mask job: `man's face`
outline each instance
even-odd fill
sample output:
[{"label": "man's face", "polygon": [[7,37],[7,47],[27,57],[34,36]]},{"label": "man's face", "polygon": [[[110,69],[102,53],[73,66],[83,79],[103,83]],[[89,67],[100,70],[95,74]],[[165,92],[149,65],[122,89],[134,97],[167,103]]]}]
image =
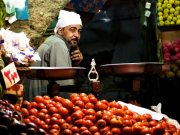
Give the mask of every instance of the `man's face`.
[{"label": "man's face", "polygon": [[60,33],[58,30],[58,32],[61,36],[65,38],[65,40],[73,46],[76,46],[78,43],[80,39],[80,35],[82,28],[82,26],[80,25],[72,25],[62,28],[60,28]]}]

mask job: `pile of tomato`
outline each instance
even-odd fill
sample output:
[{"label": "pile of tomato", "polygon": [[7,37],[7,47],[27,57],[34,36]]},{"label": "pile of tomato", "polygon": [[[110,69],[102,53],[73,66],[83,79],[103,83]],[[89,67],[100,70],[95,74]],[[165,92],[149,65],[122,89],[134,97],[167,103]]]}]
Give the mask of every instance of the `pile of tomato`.
[{"label": "pile of tomato", "polygon": [[32,102],[27,102],[29,101],[24,100],[20,109],[18,110],[22,113],[23,121],[27,124],[32,122],[37,125],[38,128],[42,128],[51,135],[180,135],[180,129],[178,129],[173,125],[169,123],[163,119],[159,121],[153,119],[150,114],[145,114],[141,115],[135,112],[130,111],[127,106],[123,106],[116,101],[98,100],[93,94],[79,93],[73,93],[68,100],[62,97],[56,96],[51,99],[49,96],[36,96]]}]

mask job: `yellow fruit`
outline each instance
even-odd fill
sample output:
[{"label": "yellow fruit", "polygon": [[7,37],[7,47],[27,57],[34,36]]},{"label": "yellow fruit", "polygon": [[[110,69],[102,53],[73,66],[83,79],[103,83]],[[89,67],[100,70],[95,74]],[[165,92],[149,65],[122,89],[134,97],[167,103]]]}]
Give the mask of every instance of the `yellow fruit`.
[{"label": "yellow fruit", "polygon": [[177,19],[180,19],[180,15],[179,16],[178,14]]},{"label": "yellow fruit", "polygon": [[163,10],[163,8],[162,7],[158,7],[158,12],[162,12]]},{"label": "yellow fruit", "polygon": [[174,78],[175,77],[175,73],[171,71],[169,71],[166,73],[166,77],[169,78]]},{"label": "yellow fruit", "polygon": [[158,16],[162,16],[164,14],[162,12],[158,12]]},{"label": "yellow fruit", "polygon": [[167,6],[167,4],[162,4],[162,8],[165,9]]},{"label": "yellow fruit", "polygon": [[165,13],[163,16],[164,20],[165,19],[170,15],[166,13]]},{"label": "yellow fruit", "polygon": [[180,20],[179,18],[176,22],[177,25],[180,25]]},{"label": "yellow fruit", "polygon": [[174,8],[170,8],[170,13],[174,13],[176,10]]},{"label": "yellow fruit", "polygon": [[170,21],[168,20],[167,19],[164,23],[164,25],[168,26],[169,24],[170,26]]},{"label": "yellow fruit", "polygon": [[170,14],[169,17],[170,15],[173,19],[174,15],[175,14]]},{"label": "yellow fruit", "polygon": [[158,19],[159,21],[163,21],[163,16],[159,16]]},{"label": "yellow fruit", "polygon": [[165,6],[170,9],[171,7],[172,9],[172,4],[169,4],[169,3]]},{"label": "yellow fruit", "polygon": [[179,15],[179,11],[175,11],[174,14],[174,16],[178,16]]},{"label": "yellow fruit", "polygon": [[165,13],[169,13],[169,9],[167,8],[162,11]]},{"label": "yellow fruit", "polygon": [[175,6],[179,6],[180,5],[180,1],[176,0],[174,3]]},{"label": "yellow fruit", "polygon": [[170,17],[169,15],[167,18],[168,21],[171,21],[172,19],[171,15]]},{"label": "yellow fruit", "polygon": [[172,19],[175,23],[177,21],[177,17],[173,17]]},{"label": "yellow fruit", "polygon": [[160,21],[159,24],[160,26],[164,26],[164,21]]},{"label": "yellow fruit", "polygon": [[157,4],[158,7],[161,7],[162,5],[161,1],[160,3],[159,1]]},{"label": "yellow fruit", "polygon": [[176,6],[175,9],[176,11],[180,11],[180,6]]},{"label": "yellow fruit", "polygon": [[169,0],[169,4],[174,4],[174,0]]},{"label": "yellow fruit", "polygon": [[165,1],[162,3],[167,4],[169,3],[168,0],[163,0]]},{"label": "yellow fruit", "polygon": [[164,0],[159,0],[157,1],[162,3],[163,1]]},{"label": "yellow fruit", "polygon": [[176,23],[173,21],[171,21],[170,24],[173,25]]}]

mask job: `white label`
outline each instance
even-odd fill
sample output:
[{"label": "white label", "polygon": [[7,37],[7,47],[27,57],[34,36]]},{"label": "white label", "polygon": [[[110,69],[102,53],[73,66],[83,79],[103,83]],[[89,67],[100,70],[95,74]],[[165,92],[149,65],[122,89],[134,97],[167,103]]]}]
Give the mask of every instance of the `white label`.
[{"label": "white label", "polygon": [[3,77],[6,87],[6,88],[10,88],[11,87],[18,82],[19,82],[20,79],[14,63],[13,61],[12,63],[11,63],[1,70]]},{"label": "white label", "polygon": [[151,3],[147,2],[146,1],[145,7],[146,9],[150,9],[151,7]]},{"label": "white label", "polygon": [[148,17],[151,15],[151,12],[148,10],[145,11],[145,16]]}]

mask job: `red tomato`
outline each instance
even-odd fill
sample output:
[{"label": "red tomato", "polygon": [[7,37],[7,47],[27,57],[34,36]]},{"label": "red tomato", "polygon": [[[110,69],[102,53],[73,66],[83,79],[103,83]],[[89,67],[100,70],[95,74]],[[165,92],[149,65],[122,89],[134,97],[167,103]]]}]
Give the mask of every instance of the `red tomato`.
[{"label": "red tomato", "polygon": [[[120,135],[121,133],[121,132],[120,128],[114,127],[111,129],[111,133],[114,135]],[[127,135],[128,135],[128,134],[127,133]],[[130,135],[130,134],[129,133],[129,135]]]},{"label": "red tomato", "polygon": [[79,127],[75,126],[73,126],[72,125],[71,130],[73,134],[78,133],[79,133]]},{"label": "red tomato", "polygon": [[95,132],[99,132],[97,131],[99,130],[97,126],[94,125],[90,127],[89,130],[93,135]]},{"label": "red tomato", "polygon": [[81,126],[80,129],[79,133],[80,132],[81,134],[84,130],[88,130],[88,128],[84,126]]},{"label": "red tomato", "polygon": [[85,105],[83,101],[81,100],[79,100],[74,103],[75,106],[79,106],[81,109],[85,107]]},{"label": "red tomato", "polygon": [[97,111],[102,110],[106,110],[108,106],[104,103],[100,101],[96,101],[98,102],[95,104],[95,110]]},{"label": "red tomato", "polygon": [[73,98],[72,97],[71,101],[74,105],[75,103],[75,102],[80,100],[82,99],[78,96]]},{"label": "red tomato", "polygon": [[59,130],[64,131],[66,129],[70,129],[71,127],[71,125],[70,124],[65,122],[65,124],[64,122],[61,126],[61,129]]},{"label": "red tomato", "polygon": [[36,96],[33,98],[33,102],[34,101],[38,103],[42,103],[44,99],[43,98],[42,96]]},{"label": "red tomato", "polygon": [[47,112],[48,114],[48,110],[45,108],[43,109],[41,109],[40,112],[42,112],[46,114]]},{"label": "red tomato", "polygon": [[58,111],[59,110],[55,107],[53,106],[49,108],[48,111],[50,114],[57,113]]},{"label": "red tomato", "polygon": [[82,122],[83,126],[84,126],[88,128],[94,125],[92,121],[91,120],[87,120],[83,119],[83,124]]},{"label": "red tomato", "polygon": [[54,124],[50,127],[54,129],[60,130],[60,128],[58,124]]},{"label": "red tomato", "polygon": [[87,96],[87,94],[85,93],[81,93],[78,95],[82,98]]},{"label": "red tomato", "polygon": [[106,125],[106,121],[104,119],[100,119],[96,122],[96,126],[100,129],[100,128],[104,128]]},{"label": "red tomato", "polygon": [[122,129],[122,134],[126,135],[130,135],[134,132],[133,131],[132,127],[129,127],[127,126]]},{"label": "red tomato", "polygon": [[59,135],[59,130],[55,129],[50,129],[49,131],[50,135]]},{"label": "red tomato", "polygon": [[33,108],[29,110],[29,115],[32,115],[37,116],[38,112],[39,111],[35,108]]},{"label": "red tomato", "polygon": [[64,99],[62,103],[63,106],[69,110],[73,110],[73,108],[74,104],[68,99]]},{"label": "red tomato", "polygon": [[58,108],[58,112],[62,117],[63,118],[67,118],[65,117],[69,116],[69,112],[68,109],[62,106],[63,107]]},{"label": "red tomato", "polygon": [[90,102],[89,102],[85,104],[85,108],[87,109],[91,109],[89,108],[94,109],[94,104]]},{"label": "red tomato", "polygon": [[100,133],[104,135],[107,131],[110,131],[110,126],[105,126],[105,127],[100,129]]},{"label": "red tomato", "polygon": [[84,113],[80,110],[77,111],[73,113],[72,113],[71,117],[72,121],[79,120],[77,119],[82,119],[84,115]]},{"label": "red tomato", "polygon": [[53,112],[52,117],[56,117],[57,119],[61,119],[61,115],[58,113],[54,113]]},{"label": "red tomato", "polygon": [[45,103],[40,102],[42,103],[38,103],[37,107],[39,110],[44,109],[47,107],[43,104]]},{"label": "red tomato", "polygon": [[53,124],[58,124],[59,121],[58,120],[56,117],[51,117],[50,119],[50,123]]},{"label": "red tomato", "polygon": [[89,98],[87,97],[89,96],[83,96],[81,99],[85,104],[90,102]]},{"label": "red tomato", "polygon": [[100,132],[96,132],[92,135],[100,135]]},{"label": "red tomato", "polygon": [[123,119],[119,116],[120,117],[115,117],[111,118],[110,123],[111,126],[114,127],[119,127],[123,125]]},{"label": "red tomato", "polygon": [[48,95],[44,95],[43,98],[46,100],[50,100],[50,97]]},{"label": "red tomato", "polygon": [[24,108],[28,108],[28,107],[30,104],[30,102],[26,100],[25,99],[22,103],[21,107]]},{"label": "red tomato", "polygon": [[97,111],[95,115],[96,115],[96,119],[99,120],[97,119],[101,119],[104,114],[104,112],[102,111]]},{"label": "red tomato", "polygon": [[65,135],[72,135],[72,131],[70,129],[66,129],[64,130],[63,130],[62,134]]},{"label": "red tomato", "polygon": [[74,97],[79,97],[79,94],[77,93],[71,93],[69,98],[72,102],[72,100]]},{"label": "red tomato", "polygon": [[82,130],[81,135],[92,135],[90,131],[87,129],[83,131]]},{"label": "red tomato", "polygon": [[54,96],[52,100],[56,102],[60,102],[60,97],[58,96]]},{"label": "red tomato", "polygon": [[62,119],[58,119],[58,125],[63,126],[61,125],[67,122],[65,120],[61,118]]},{"label": "red tomato", "polygon": [[86,115],[86,117],[85,115],[83,119],[88,120],[90,120],[94,123],[96,120],[96,116],[94,115]]},{"label": "red tomato", "polygon": [[91,96],[93,97],[89,97],[90,102],[94,104],[96,104],[98,100],[95,96]]},{"label": "red tomato", "polygon": [[41,120],[45,120],[46,118],[45,113],[41,112],[40,111],[37,115],[37,117],[41,119]]},{"label": "red tomato", "polygon": [[27,124],[31,122],[29,118],[25,118],[24,120],[23,118],[23,122],[26,124]]},{"label": "red tomato", "polygon": [[85,114],[86,115],[95,115],[95,113],[96,113],[94,109],[86,109]]},{"label": "red tomato", "polygon": [[83,119],[78,119],[74,121],[74,125],[80,127],[83,125]]},{"label": "red tomato", "polygon": [[29,112],[28,109],[24,108],[21,108],[21,113],[23,117],[23,118],[27,118],[29,116]]},{"label": "red tomato", "polygon": [[111,108],[115,107],[113,108],[117,108],[121,109],[122,107],[119,103],[115,101],[112,101],[108,103],[108,106]]},{"label": "red tomato", "polygon": [[28,109],[35,108],[37,107],[37,102],[33,102],[35,101],[29,103],[31,104],[28,106]]}]

